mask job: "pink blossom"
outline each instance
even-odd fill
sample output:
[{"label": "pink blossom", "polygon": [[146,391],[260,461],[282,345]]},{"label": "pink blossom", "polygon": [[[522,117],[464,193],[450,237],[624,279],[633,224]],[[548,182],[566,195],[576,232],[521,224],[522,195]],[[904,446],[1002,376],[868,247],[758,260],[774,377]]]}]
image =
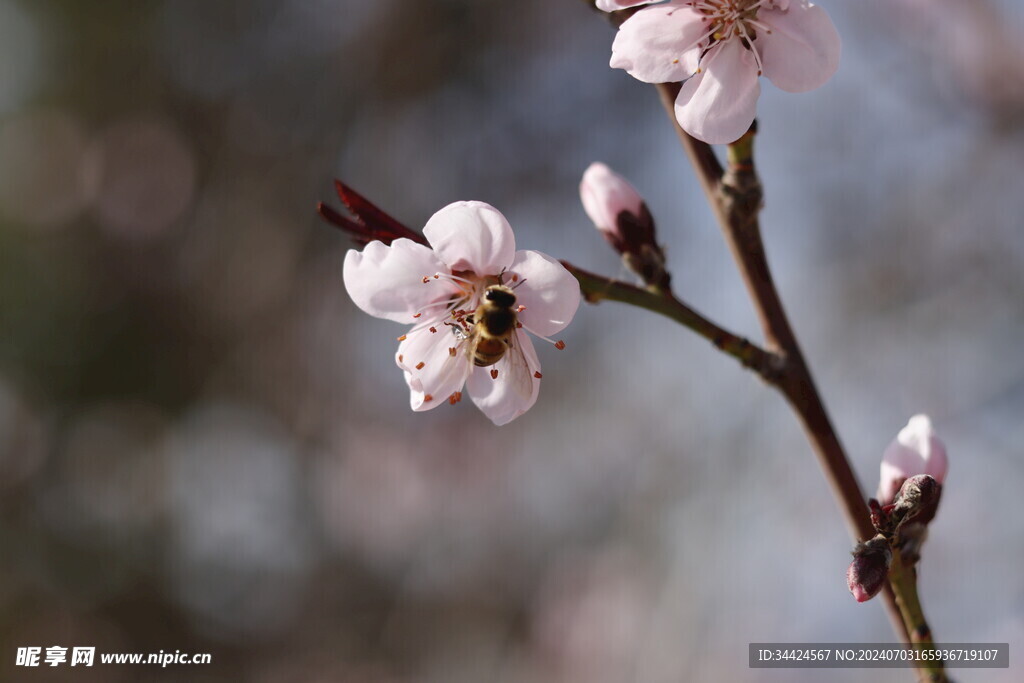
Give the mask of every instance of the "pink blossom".
[{"label": "pink blossom", "polygon": [[877,498],[884,505],[892,502],[906,479],[915,475],[924,474],[931,476],[941,485],[949,468],[945,445],[935,436],[931,421],[927,415],[920,414],[911,418],[906,426],[898,434],[896,438],[885,450],[880,469],[880,481]]},{"label": "pink blossom", "polygon": [[[540,364],[527,331],[545,339],[567,327],[579,305],[580,292],[577,280],[557,261],[537,251],[516,250],[512,229],[502,214],[483,202],[456,202],[438,211],[422,230],[431,247],[403,238],[394,240],[390,246],[374,240],[361,251],[349,250],[344,263],[344,285],[357,306],[372,316],[414,325],[400,338],[396,359],[410,389],[411,408],[416,411],[429,410],[446,401],[454,403],[461,399],[463,386],[467,385],[471,400],[497,425],[505,424],[522,414],[536,402],[541,377]],[[482,367],[475,364],[472,353],[475,332],[473,316],[490,286],[500,284],[513,288],[517,325],[507,339],[509,350],[493,365]]]},{"label": "pink blossom", "polygon": [[[623,69],[636,78],[648,83],[684,82],[674,106],[678,122],[690,135],[712,144],[733,142],[746,132],[754,120],[762,74],[786,92],[803,92],[822,86],[838,68],[841,40],[825,10],[804,0],[675,0],[640,10],[622,24],[614,42],[610,66]],[[607,11],[651,3],[655,0],[599,0],[598,7]]]}]

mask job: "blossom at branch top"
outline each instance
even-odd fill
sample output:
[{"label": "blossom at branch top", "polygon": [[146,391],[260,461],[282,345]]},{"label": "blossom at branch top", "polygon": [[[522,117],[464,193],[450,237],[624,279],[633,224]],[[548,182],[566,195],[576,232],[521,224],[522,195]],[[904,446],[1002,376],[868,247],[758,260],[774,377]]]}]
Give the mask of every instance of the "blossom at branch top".
[{"label": "blossom at branch top", "polygon": [[880,468],[880,481],[877,498],[884,505],[892,503],[906,479],[915,475],[923,474],[931,476],[941,485],[945,478],[948,468],[947,454],[943,442],[935,436],[931,421],[927,415],[920,414],[912,417],[905,428],[900,430],[896,438],[885,450]]},{"label": "blossom at branch top", "polygon": [[[578,282],[558,261],[537,251],[516,250],[513,232],[503,215],[490,205],[480,202],[456,202],[438,211],[422,229],[429,247],[407,238],[396,239],[389,245],[371,240],[362,251],[349,250],[344,263],[344,285],[355,304],[369,315],[413,325],[400,339],[395,359],[409,386],[411,407],[416,411],[429,410],[447,401],[453,404],[461,400],[464,385],[476,406],[497,425],[505,424],[525,413],[537,399],[541,377],[539,361],[527,331],[545,340],[568,326],[581,301]],[[473,360],[480,321],[473,318],[495,284],[510,287],[514,296],[514,324],[503,341],[509,347],[494,364],[483,366]]]},{"label": "blossom at branch top", "polygon": [[[650,83],[683,82],[675,104],[675,115],[681,127],[696,138],[712,144],[733,142],[746,132],[754,120],[760,88],[759,76],[763,75],[786,92],[804,92],[823,85],[838,68],[841,45],[840,37],[825,10],[805,0],[674,0],[642,9],[622,24],[613,44],[610,66],[623,69],[639,80]],[[608,11],[648,4],[657,0],[598,0],[596,7]]]}]

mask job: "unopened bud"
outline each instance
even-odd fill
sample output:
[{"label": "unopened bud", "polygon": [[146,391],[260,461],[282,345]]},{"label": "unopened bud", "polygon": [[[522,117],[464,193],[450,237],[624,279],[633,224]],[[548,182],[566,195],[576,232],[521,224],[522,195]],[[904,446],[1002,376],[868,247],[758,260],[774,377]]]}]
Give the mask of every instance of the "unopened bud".
[{"label": "unopened bud", "polygon": [[942,484],[949,468],[945,446],[935,435],[929,417],[923,414],[912,417],[896,438],[885,450],[881,465],[878,498],[883,505],[891,504],[907,478],[920,474],[930,475],[938,484]]},{"label": "unopened bud", "polygon": [[879,593],[885,584],[892,559],[892,552],[887,539],[883,535],[878,535],[865,543],[858,545],[853,554],[854,558],[847,571],[847,583],[852,596],[859,602],[865,602]]},{"label": "unopened bud", "polygon": [[634,187],[622,176],[614,172],[605,163],[593,162],[584,173],[580,185],[580,195],[584,209],[591,220],[603,233],[607,233],[609,240],[623,240],[617,225],[619,216],[623,211],[637,218],[642,213],[643,199]]},{"label": "unopened bud", "polygon": [[588,216],[604,237],[621,256],[626,266],[642,278],[646,284],[668,287],[669,277],[665,270],[664,252],[656,242],[654,220],[636,189],[624,178],[602,163],[595,162],[585,171],[580,184],[580,195],[583,206]]}]

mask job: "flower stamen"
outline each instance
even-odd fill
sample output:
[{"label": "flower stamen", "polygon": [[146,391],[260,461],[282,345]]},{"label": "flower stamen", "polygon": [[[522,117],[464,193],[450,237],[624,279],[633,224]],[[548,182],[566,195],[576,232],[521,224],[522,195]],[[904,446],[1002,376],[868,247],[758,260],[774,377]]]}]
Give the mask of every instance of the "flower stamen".
[{"label": "flower stamen", "polygon": [[771,33],[769,27],[757,19],[757,12],[767,0],[758,0],[750,3],[734,0],[694,0],[688,4],[694,9],[706,15],[705,21],[709,23],[709,29],[691,45],[686,48],[684,52],[700,45],[706,40],[712,41],[700,57],[696,74],[705,70],[708,61],[713,57],[711,53],[714,48],[732,38],[739,38],[752,53],[757,66],[759,76],[763,74],[763,64],[758,50],[754,45],[757,30]]},{"label": "flower stamen", "polygon": [[468,286],[471,288],[475,287],[475,283],[472,281],[462,277],[449,273],[435,272],[434,274],[423,277],[424,282],[429,282],[430,279],[453,282]]},{"label": "flower stamen", "polygon": [[561,340],[554,340],[548,337],[541,335],[537,332],[529,327],[523,326],[521,322],[517,322],[517,328],[522,327],[538,338],[547,342],[555,346],[556,349],[563,350],[566,346],[565,342]]},{"label": "flower stamen", "polygon": [[[418,313],[413,315],[413,318],[419,318],[431,308],[441,306],[451,308],[467,299],[466,294],[449,299],[434,302],[423,307]],[[414,332],[420,330],[433,324],[447,316],[448,312],[443,312],[438,315],[433,315],[415,325],[409,332]]]},{"label": "flower stamen", "polygon": [[763,75],[763,65],[758,51],[754,44],[754,39],[749,34],[745,25],[741,22],[738,27],[739,30],[746,44],[750,50],[757,66],[757,75],[759,76]]}]

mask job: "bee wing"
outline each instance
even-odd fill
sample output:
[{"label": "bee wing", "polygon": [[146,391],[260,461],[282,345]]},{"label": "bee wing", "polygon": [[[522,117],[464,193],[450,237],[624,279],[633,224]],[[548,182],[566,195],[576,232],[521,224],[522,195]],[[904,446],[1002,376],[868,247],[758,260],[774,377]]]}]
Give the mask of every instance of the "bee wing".
[{"label": "bee wing", "polygon": [[477,349],[482,337],[471,328],[471,331],[467,332],[456,326],[451,329],[457,340],[457,345],[460,350],[459,352],[466,356],[471,364],[473,364]]},{"label": "bee wing", "polygon": [[518,329],[513,329],[509,339],[509,348],[499,361],[490,367],[474,367],[467,381],[467,387],[472,401],[496,425],[506,424],[526,412],[536,401],[539,391],[540,380],[539,375],[540,364],[533,347],[531,339]]},{"label": "bee wing", "polygon": [[531,404],[536,397],[536,392],[538,381],[534,376],[535,371],[539,373],[539,364],[531,342],[520,329],[513,329],[512,333],[509,338],[509,347],[504,357],[495,365],[499,372],[506,375],[505,379],[511,391],[519,397],[524,402]]}]

